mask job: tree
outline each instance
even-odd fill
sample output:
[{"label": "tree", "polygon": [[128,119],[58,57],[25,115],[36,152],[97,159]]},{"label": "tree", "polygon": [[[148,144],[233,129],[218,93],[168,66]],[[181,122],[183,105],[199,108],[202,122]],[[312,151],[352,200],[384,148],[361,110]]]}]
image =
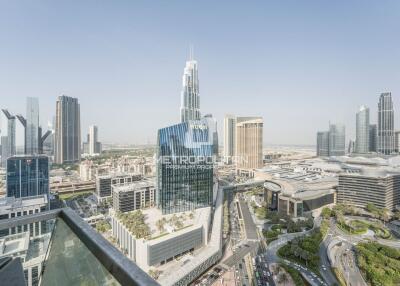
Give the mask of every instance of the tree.
[{"label": "tree", "polygon": [[332,216],[332,212],[331,209],[330,209],[326,207],[324,208],[323,208],[321,212],[321,216],[326,219],[328,219]]},{"label": "tree", "polygon": [[164,221],[162,219],[158,219],[160,220],[157,220],[156,225],[157,228],[160,233],[164,232]]}]

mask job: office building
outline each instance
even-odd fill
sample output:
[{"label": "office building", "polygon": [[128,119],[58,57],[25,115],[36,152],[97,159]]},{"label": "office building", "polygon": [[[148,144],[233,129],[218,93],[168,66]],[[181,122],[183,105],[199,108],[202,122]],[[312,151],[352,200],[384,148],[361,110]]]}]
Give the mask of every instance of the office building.
[{"label": "office building", "polygon": [[15,116],[11,115],[8,110],[2,109],[0,113],[1,117],[1,127],[0,131],[1,141],[1,166],[6,168],[6,163],[8,158],[15,155]]},{"label": "office building", "polygon": [[323,131],[321,132],[317,132],[317,156],[326,157],[330,156],[329,155],[329,132],[327,131]]},{"label": "office building", "polygon": [[74,163],[79,161],[81,157],[81,140],[80,117],[80,106],[76,98],[69,97],[62,95],[64,96],[59,96],[56,105],[56,115],[55,138],[55,163],[59,164],[68,163]]},{"label": "office building", "polygon": [[379,101],[378,106],[378,115],[377,138],[378,139],[377,146],[377,152],[381,154],[388,155],[393,154],[395,150],[394,124],[394,113],[392,97],[390,92],[385,93],[381,93]]},{"label": "office building", "polygon": [[341,156],[345,155],[345,126],[340,124],[330,124],[329,129],[329,155],[332,156]]},{"label": "office building", "polygon": [[395,152],[398,153],[399,153],[400,149],[400,131],[396,131],[395,134]]},{"label": "office building", "polygon": [[94,125],[93,125],[89,127],[88,142],[88,147],[90,156],[91,155],[100,154],[101,152],[101,144],[102,143],[98,142],[98,127]]},{"label": "office building", "polygon": [[40,155],[14,156],[7,159],[7,168],[6,183],[7,197],[14,197],[16,198],[38,196],[44,194],[49,195],[49,160],[47,156]]},{"label": "office building", "polygon": [[369,202],[380,208],[386,208],[391,211],[395,209],[396,206],[400,205],[400,174],[389,173],[382,170],[372,169],[365,169],[360,173],[343,173],[339,175],[338,196],[338,203],[353,205],[353,206],[365,208]]},{"label": "office building", "polygon": [[154,183],[148,180],[139,180],[141,181],[136,181],[126,184],[116,185],[112,185],[112,195],[113,209],[117,212],[126,212],[152,207],[155,205],[155,201],[156,191]]},{"label": "office building", "polygon": [[369,142],[370,137],[369,134],[370,123],[369,116],[369,107],[368,109],[365,105],[361,106],[356,116],[356,141],[355,152],[360,154],[364,154],[369,152],[370,145]]},{"label": "office building", "polygon": [[24,117],[20,115],[16,115],[15,126],[15,155],[25,155],[26,153],[26,121]]},{"label": "office building", "polygon": [[377,125],[375,124],[371,124],[369,127],[369,151],[372,152],[377,152]]},{"label": "office building", "polygon": [[235,155],[236,143],[236,117],[233,115],[225,115],[224,120],[224,162],[228,164],[232,164],[232,160]]},{"label": "office building", "polygon": [[41,137],[41,133],[39,136],[39,102],[38,98],[27,97],[26,114],[26,154],[30,155],[39,154],[39,141]]},{"label": "office building", "polygon": [[345,141],[345,129],[344,125],[336,124],[329,124],[329,131],[317,132],[317,156],[341,156],[345,155],[346,146]]},{"label": "office building", "polygon": [[120,186],[132,183],[133,182],[138,181],[142,179],[142,176],[138,174],[108,174],[110,175],[97,176],[96,179],[96,192],[97,200],[100,201],[107,199],[112,197],[112,187],[115,186]]},{"label": "office building", "polygon": [[263,165],[263,121],[262,117],[236,117],[236,149],[235,153],[236,159],[236,167],[238,170],[243,169],[247,170],[261,168]]},{"label": "office building", "polygon": [[199,120],[201,116],[200,113],[200,106],[199,87],[198,72],[197,61],[193,60],[192,54],[191,52],[190,59],[186,63],[182,80],[181,104],[180,111],[181,122],[186,122],[190,120]]},{"label": "office building", "polygon": [[214,137],[216,130],[214,130],[215,124],[210,124],[211,118],[204,118],[197,121],[188,121],[158,130],[157,165],[157,204],[161,209],[164,214],[186,211],[209,206],[212,204],[213,194],[213,179],[215,156]]}]

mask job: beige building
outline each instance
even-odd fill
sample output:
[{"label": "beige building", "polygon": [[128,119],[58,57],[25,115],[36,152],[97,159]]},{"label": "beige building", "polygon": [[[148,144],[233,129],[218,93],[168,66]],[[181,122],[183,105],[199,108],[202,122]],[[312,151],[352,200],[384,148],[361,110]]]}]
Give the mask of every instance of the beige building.
[{"label": "beige building", "polygon": [[263,143],[263,121],[262,117],[237,117],[236,122],[236,150],[235,154],[236,158],[236,167],[239,171],[245,169],[243,170],[248,170],[260,168],[263,166],[263,155],[262,151]]}]

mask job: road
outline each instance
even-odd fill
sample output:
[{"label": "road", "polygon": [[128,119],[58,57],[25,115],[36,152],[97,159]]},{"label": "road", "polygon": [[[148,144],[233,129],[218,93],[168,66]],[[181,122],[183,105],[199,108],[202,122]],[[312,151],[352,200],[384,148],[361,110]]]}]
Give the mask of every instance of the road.
[{"label": "road", "polygon": [[[325,281],[326,282],[330,285],[339,285],[339,284],[334,273],[333,273],[331,269],[331,265],[328,256],[328,246],[331,242],[334,236],[328,229],[328,232],[326,236],[320,245],[319,251],[320,261],[319,270],[321,275]],[[330,221],[330,226],[332,226],[333,222],[334,221]]]}]

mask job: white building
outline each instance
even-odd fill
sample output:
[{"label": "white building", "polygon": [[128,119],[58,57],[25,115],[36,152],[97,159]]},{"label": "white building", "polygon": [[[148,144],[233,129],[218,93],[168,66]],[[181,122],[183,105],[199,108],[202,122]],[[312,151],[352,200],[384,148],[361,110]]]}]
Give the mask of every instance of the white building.
[{"label": "white building", "polygon": [[[154,208],[143,210],[146,219],[145,223],[150,227],[151,237],[147,239],[136,239],[134,234],[118,218],[116,213],[112,208],[110,211],[112,230],[112,235],[117,239],[120,249],[132,260],[136,262],[138,266],[147,271],[153,266],[162,265],[171,261],[183,255],[207,245],[211,214],[211,207],[194,210],[192,218],[189,218],[189,213],[185,214],[186,219],[184,220],[181,228],[177,229],[172,225],[167,224],[173,215],[162,215],[159,209]],[[166,223],[164,231],[158,231],[156,225],[158,220],[165,218]]]},{"label": "white building", "polygon": [[224,152],[223,150],[224,159],[225,163],[230,164],[232,163],[232,158],[235,154],[236,142],[236,117],[233,115],[225,115],[224,120]]}]

